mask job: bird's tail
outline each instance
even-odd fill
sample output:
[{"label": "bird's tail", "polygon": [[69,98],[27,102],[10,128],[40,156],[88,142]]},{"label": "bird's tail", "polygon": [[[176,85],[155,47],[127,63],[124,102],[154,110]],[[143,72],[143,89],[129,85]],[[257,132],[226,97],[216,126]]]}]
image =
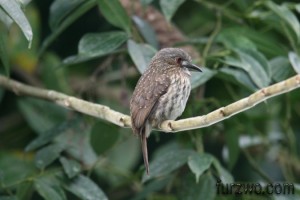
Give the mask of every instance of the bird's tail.
[{"label": "bird's tail", "polygon": [[143,156],[145,168],[146,168],[147,175],[149,175],[149,166],[148,157],[147,142],[147,136],[145,132],[145,129],[140,135],[140,137],[142,149]]}]

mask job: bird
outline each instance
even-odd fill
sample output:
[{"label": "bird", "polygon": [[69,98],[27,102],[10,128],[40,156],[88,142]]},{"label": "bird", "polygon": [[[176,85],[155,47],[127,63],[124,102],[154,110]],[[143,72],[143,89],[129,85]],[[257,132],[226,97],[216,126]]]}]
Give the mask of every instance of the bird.
[{"label": "bird", "polygon": [[154,55],[145,71],[139,79],[133,92],[130,102],[130,113],[133,133],[140,138],[144,163],[147,174],[149,175],[149,168],[147,144],[147,140],[153,128],[157,128],[164,120],[174,120],[182,114],[185,108],[191,89],[190,79],[191,75],[190,71],[195,71],[202,72],[202,69],[196,65],[192,63],[191,57],[183,49],[177,48],[163,48]]}]

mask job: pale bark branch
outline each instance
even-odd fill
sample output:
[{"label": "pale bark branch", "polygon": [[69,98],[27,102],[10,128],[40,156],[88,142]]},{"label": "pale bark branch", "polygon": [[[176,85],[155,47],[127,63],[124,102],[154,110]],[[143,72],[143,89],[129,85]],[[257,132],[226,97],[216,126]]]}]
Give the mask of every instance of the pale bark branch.
[{"label": "pale bark branch", "polygon": [[[220,108],[206,115],[189,118],[176,121],[170,120],[165,121],[160,125],[159,130],[166,132],[176,132],[206,127],[226,119],[241,112],[251,108],[260,103],[272,97],[291,91],[300,87],[300,74],[299,74],[288,79],[262,89],[254,93],[247,97],[233,103],[225,107]],[[131,121],[129,116],[113,110],[106,106],[82,100],[81,99],[51,90],[42,89],[30,86],[8,78],[0,74],[0,85],[8,90],[12,91],[18,95],[25,95],[39,98],[51,101],[61,106],[98,118],[108,121],[122,127],[131,127]]]},{"label": "pale bark branch", "polygon": [[0,74],[0,85],[7,89],[12,91],[18,95],[25,95],[35,97],[46,100],[51,101],[61,106],[92,116],[108,121],[122,127],[131,127],[131,121],[129,116],[113,110],[106,106],[99,104],[93,103],[71,96],[55,91],[51,90],[42,89],[30,86],[8,78]]}]

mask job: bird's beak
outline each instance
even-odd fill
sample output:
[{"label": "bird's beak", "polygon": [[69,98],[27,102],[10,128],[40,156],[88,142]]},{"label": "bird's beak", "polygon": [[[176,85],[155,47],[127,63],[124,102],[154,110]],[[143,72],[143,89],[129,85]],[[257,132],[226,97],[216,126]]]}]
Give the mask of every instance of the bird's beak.
[{"label": "bird's beak", "polygon": [[193,64],[187,61],[183,61],[182,64],[183,67],[185,67],[191,71],[203,72],[202,71],[202,69],[196,65]]}]

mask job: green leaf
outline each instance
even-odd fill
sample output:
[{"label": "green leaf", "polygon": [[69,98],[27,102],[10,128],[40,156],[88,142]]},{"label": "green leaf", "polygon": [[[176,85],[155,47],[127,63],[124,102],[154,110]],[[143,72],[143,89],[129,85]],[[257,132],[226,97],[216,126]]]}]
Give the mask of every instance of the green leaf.
[{"label": "green leaf", "polygon": [[213,158],[211,155],[207,154],[200,154],[196,153],[192,155],[188,158],[188,165],[192,172],[195,174],[196,178],[196,182],[199,183],[199,178],[203,173],[205,171],[209,168],[213,160]]},{"label": "green leaf", "polygon": [[295,5],[295,8],[300,15],[300,4],[299,3]]},{"label": "green leaf", "polygon": [[216,73],[216,71],[211,70],[207,68],[202,68],[203,72],[202,73],[196,72],[191,72],[191,81],[192,89],[193,89],[205,83],[213,77]]},{"label": "green leaf", "polygon": [[[263,55],[263,54],[256,50],[248,49],[246,50],[242,50],[242,52],[247,53],[245,54],[249,55],[255,59],[264,70],[266,74],[268,79],[270,80],[268,80],[270,83],[271,71],[267,58]],[[236,50],[239,51],[240,53],[240,50]]]},{"label": "green leaf", "polygon": [[2,188],[1,184],[6,185],[13,185],[17,182],[21,180],[23,180],[33,175],[36,169],[31,160],[23,158],[27,157],[23,154],[17,154],[12,152],[6,151],[4,149],[0,151],[0,184]]},{"label": "green leaf", "polygon": [[59,27],[55,28],[51,34],[44,40],[39,51],[39,55],[42,55],[44,52],[55,39],[66,29],[79,18],[88,11],[96,5],[96,1],[94,0],[88,0],[83,2],[74,12],[72,12],[60,23]]},{"label": "green leaf", "polygon": [[219,71],[222,73],[218,74],[222,76],[228,81],[235,82],[239,83],[250,90],[253,91],[257,90],[257,87],[253,82],[247,73],[243,70],[234,68],[224,67]]},{"label": "green leaf", "polygon": [[4,10],[0,7],[0,21],[2,21],[5,25],[7,28],[8,29],[9,29],[13,22],[13,20],[6,14]]},{"label": "green leaf", "polygon": [[54,138],[63,133],[71,128],[75,127],[73,126],[78,126],[79,120],[79,118],[75,118],[75,119],[63,122],[57,126],[55,126],[52,128],[39,135],[38,138],[35,139],[29,143],[30,144],[26,146],[25,151],[30,151],[40,147],[48,143],[54,139]]},{"label": "green leaf", "polygon": [[253,5],[251,3],[253,2],[243,1],[233,1],[233,5],[234,3],[238,9],[236,10],[239,10],[243,12],[245,10],[251,6]]},{"label": "green leaf", "polygon": [[235,67],[242,68],[243,63],[237,58],[231,56],[227,56],[226,55],[225,60],[221,60],[222,63],[223,61],[223,63],[228,65],[231,66]]},{"label": "green leaf", "polygon": [[60,156],[60,154],[64,149],[61,145],[57,144],[51,144],[53,145],[49,145],[43,148],[36,153],[35,161],[35,165],[40,169],[43,169],[49,165],[54,161]]},{"label": "green leaf", "polygon": [[12,195],[8,196],[2,196],[1,194],[0,199],[1,200],[19,200],[16,196]]},{"label": "green leaf", "polygon": [[257,48],[255,44],[248,38],[243,34],[240,34],[238,29],[233,28],[227,28],[229,29],[224,29],[219,33],[217,37],[217,41],[222,43],[228,48],[232,50],[237,49],[249,49],[256,50]]},{"label": "green leaf", "polygon": [[132,40],[128,40],[127,45],[129,53],[129,54],[135,65],[141,74],[145,71],[149,64],[153,56],[155,55],[156,51],[154,48],[146,44],[138,44],[134,41]]},{"label": "green leaf", "polygon": [[[237,40],[232,47],[244,48],[249,49],[256,49],[256,48],[265,55],[268,55],[272,57],[280,55],[286,55],[286,50],[284,45],[280,43],[277,42],[277,38],[275,36],[272,32],[261,32],[251,28],[238,26],[239,27],[234,27],[225,29],[220,32],[223,33],[227,31],[227,34],[228,32],[230,38],[227,40],[226,36],[224,41],[222,41],[223,43],[230,42],[230,40]],[[243,38],[244,39],[239,39],[239,38]]]},{"label": "green leaf", "polygon": [[84,165],[86,166],[90,166],[94,165],[97,160],[98,159],[96,154],[93,150],[90,144],[89,140],[91,129],[91,127],[86,125],[84,121],[80,120],[81,121],[78,121],[74,128],[70,129],[62,134],[55,138],[55,142],[58,143],[65,148],[66,153],[72,157],[73,158],[79,161]]},{"label": "green leaf", "polygon": [[93,127],[91,133],[90,139],[91,145],[96,153],[99,155],[111,148],[117,141],[119,137],[119,129],[117,126],[110,124],[102,122],[97,122]]},{"label": "green leaf", "polygon": [[275,36],[272,32],[261,32],[250,28],[238,26],[239,27],[234,27],[222,29],[220,33],[219,33],[217,37],[217,41],[221,42],[228,48],[233,50],[236,49],[247,49],[247,50],[251,49],[255,51],[255,53],[257,48],[261,52],[266,56],[272,57],[280,55],[286,55],[286,51],[285,47]]},{"label": "green leaf", "polygon": [[67,16],[78,8],[84,1],[85,0],[73,0],[69,1],[61,0],[55,0],[51,5],[50,7],[50,11],[49,24],[52,31],[54,31],[62,22]]},{"label": "green leaf", "polygon": [[296,73],[300,74],[300,59],[299,55],[298,55],[294,52],[289,52],[288,56],[291,64],[293,67]]},{"label": "green leaf", "polygon": [[133,16],[132,18],[137,27],[139,31],[142,35],[143,37],[146,41],[148,43],[156,49],[160,48],[159,47],[159,44],[157,40],[155,31],[154,30],[149,23],[145,21],[141,18],[137,16]]},{"label": "green leaf", "polygon": [[67,190],[68,190],[78,197],[83,200],[106,200],[108,199],[101,189],[89,178],[85,176],[81,175],[80,175],[70,181],[70,184],[68,184],[65,186]]},{"label": "green leaf", "polygon": [[153,0],[140,0],[143,6],[145,6],[153,2]]},{"label": "green leaf", "polygon": [[247,72],[255,84],[260,88],[268,86],[270,82],[270,68],[267,60],[264,55],[257,51],[256,46],[254,43],[242,34],[238,34],[237,29],[226,29],[218,35],[218,41],[223,43],[226,47],[232,50],[239,56],[239,60],[228,55],[223,62],[229,65],[241,68]]},{"label": "green leaf", "polygon": [[186,1],[184,0],[171,0],[173,1],[167,0],[160,0],[160,6],[164,15],[169,22],[177,10],[180,6],[182,4]]},{"label": "green leaf", "polygon": [[288,7],[284,5],[279,6],[271,1],[267,1],[266,3],[265,1],[266,6],[270,9],[277,15],[287,23],[292,29],[296,35],[297,37],[298,43],[300,40],[300,26],[299,22],[297,18],[293,13],[294,12],[290,11]]},{"label": "green leaf", "polygon": [[33,182],[29,181],[31,182],[26,182],[19,184],[17,188],[17,192],[16,194],[19,200],[23,199],[21,200],[31,199],[31,196],[33,192]]},{"label": "green leaf", "polygon": [[300,195],[296,193],[296,194],[277,194],[275,195],[274,193],[273,197],[273,200],[298,200],[300,199]]},{"label": "green leaf", "polygon": [[34,184],[37,191],[45,200],[67,200],[66,196],[63,190],[63,188],[61,188],[57,180],[52,176],[43,176],[34,180]]},{"label": "green leaf", "polygon": [[148,175],[147,176],[146,171],[143,176],[142,181],[145,182],[151,179],[160,177],[165,176],[169,174],[183,165],[187,162],[189,156],[193,155],[194,151],[188,150],[173,150],[175,151],[168,152],[157,157],[152,161],[150,163],[150,174]]},{"label": "green leaf", "polygon": [[115,32],[97,33],[89,33],[83,36],[79,42],[78,50],[79,54],[81,54],[93,56],[98,56],[107,54],[112,51],[119,47],[122,43],[126,41],[128,37],[126,33],[118,31]]},{"label": "green leaf", "polygon": [[271,68],[271,76],[274,81],[279,82],[284,80],[290,77],[294,73],[288,58],[283,56],[278,56],[280,57],[276,57],[269,61],[269,64]]},{"label": "green leaf", "polygon": [[240,153],[239,142],[239,136],[235,129],[233,128],[227,132],[229,133],[227,134],[226,134],[225,138],[228,150],[229,150],[229,169],[233,169],[234,165],[235,165],[237,160]]},{"label": "green leaf", "polygon": [[113,25],[123,29],[124,30],[125,30],[128,35],[132,35],[129,33],[131,33],[130,29],[131,29],[130,19],[122,6],[119,1],[120,0],[97,0],[101,12],[108,22],[109,22]]},{"label": "green leaf", "polygon": [[63,62],[67,64],[71,64],[88,60],[98,57],[106,55],[113,52],[115,50],[119,47],[128,39],[128,35],[124,32],[118,31],[114,31],[116,32],[96,33],[89,33],[85,35],[80,39],[78,49],[78,55],[69,57],[64,60]]},{"label": "green leaf", "polygon": [[233,179],[232,175],[224,168],[222,166],[219,161],[215,158],[214,158],[212,163],[216,169],[218,173],[219,177],[219,178],[223,184],[229,184],[233,183],[234,180]]},{"label": "green leaf", "polygon": [[161,156],[159,155],[162,155],[172,151],[183,150],[184,148],[183,146],[176,141],[172,141],[170,142],[169,142],[161,146],[154,151],[156,152],[153,152],[153,158],[155,159],[159,157]]},{"label": "green leaf", "polygon": [[63,167],[65,172],[69,178],[72,178],[79,174],[81,170],[81,166],[78,162],[74,160],[68,159],[62,156],[63,157],[59,157],[61,158],[59,159]]},{"label": "green leaf", "polygon": [[267,63],[262,63],[258,56],[254,55],[252,55],[246,51],[238,50],[236,50],[236,52],[239,56],[241,61],[239,65],[236,65],[236,67],[239,67],[247,72],[255,84],[260,88],[262,88],[268,86],[270,82],[270,78],[268,74],[265,69],[265,68],[269,68],[268,66],[264,67],[263,65]]},{"label": "green leaf", "polygon": [[66,112],[67,111],[58,106],[52,103],[42,100],[30,98],[19,98],[18,101],[18,106],[26,120],[29,124],[33,130],[40,134],[45,133],[45,130],[48,130],[53,127],[58,123],[64,120]]},{"label": "green leaf", "polygon": [[[132,134],[131,130],[127,129],[120,129],[120,135],[130,135],[130,137],[124,139],[119,143],[109,150],[107,154],[107,158],[110,162],[112,166],[120,172],[127,173],[135,167],[140,158],[140,152],[141,154],[140,148],[140,144],[139,140],[131,135]],[[126,152],[126,156],[124,156],[124,152]]]},{"label": "green leaf", "polygon": [[237,34],[247,36],[255,45],[260,52],[267,56],[269,55],[273,57],[274,56],[282,55],[286,55],[286,50],[283,43],[282,43],[275,38],[273,34],[265,32],[260,32],[253,29],[247,28],[241,29],[241,27],[237,28],[241,30],[242,31],[237,33]]},{"label": "green leaf", "polygon": [[39,64],[40,68],[40,72],[41,76],[46,88],[49,89],[58,91],[72,95],[72,89],[71,89],[67,79],[67,73],[66,73],[68,69],[64,67],[58,67],[61,65],[61,61],[58,56],[52,53],[46,53],[42,58]]},{"label": "green leaf", "polygon": [[138,192],[137,195],[131,200],[142,200],[147,199],[147,197],[155,192],[157,192],[161,190],[172,180],[171,177],[166,177],[166,178],[154,180],[152,181],[148,184],[144,186],[142,191]]},{"label": "green leaf", "polygon": [[9,62],[9,57],[7,47],[7,32],[3,30],[2,31],[0,27],[0,31],[2,32],[0,35],[0,56],[1,64],[3,65],[5,74],[8,76],[9,74],[10,69]]},{"label": "green leaf", "polygon": [[216,182],[212,175],[208,173],[201,176],[198,183],[196,183],[193,177],[189,174],[182,179],[181,181],[181,185],[179,193],[180,197],[179,199],[190,200],[215,200],[216,194]]},{"label": "green leaf", "polygon": [[11,18],[18,24],[29,43],[29,49],[31,46],[31,44],[33,36],[32,29],[26,17],[21,9],[20,5],[15,1],[17,0],[1,0],[0,3],[0,5]]}]

